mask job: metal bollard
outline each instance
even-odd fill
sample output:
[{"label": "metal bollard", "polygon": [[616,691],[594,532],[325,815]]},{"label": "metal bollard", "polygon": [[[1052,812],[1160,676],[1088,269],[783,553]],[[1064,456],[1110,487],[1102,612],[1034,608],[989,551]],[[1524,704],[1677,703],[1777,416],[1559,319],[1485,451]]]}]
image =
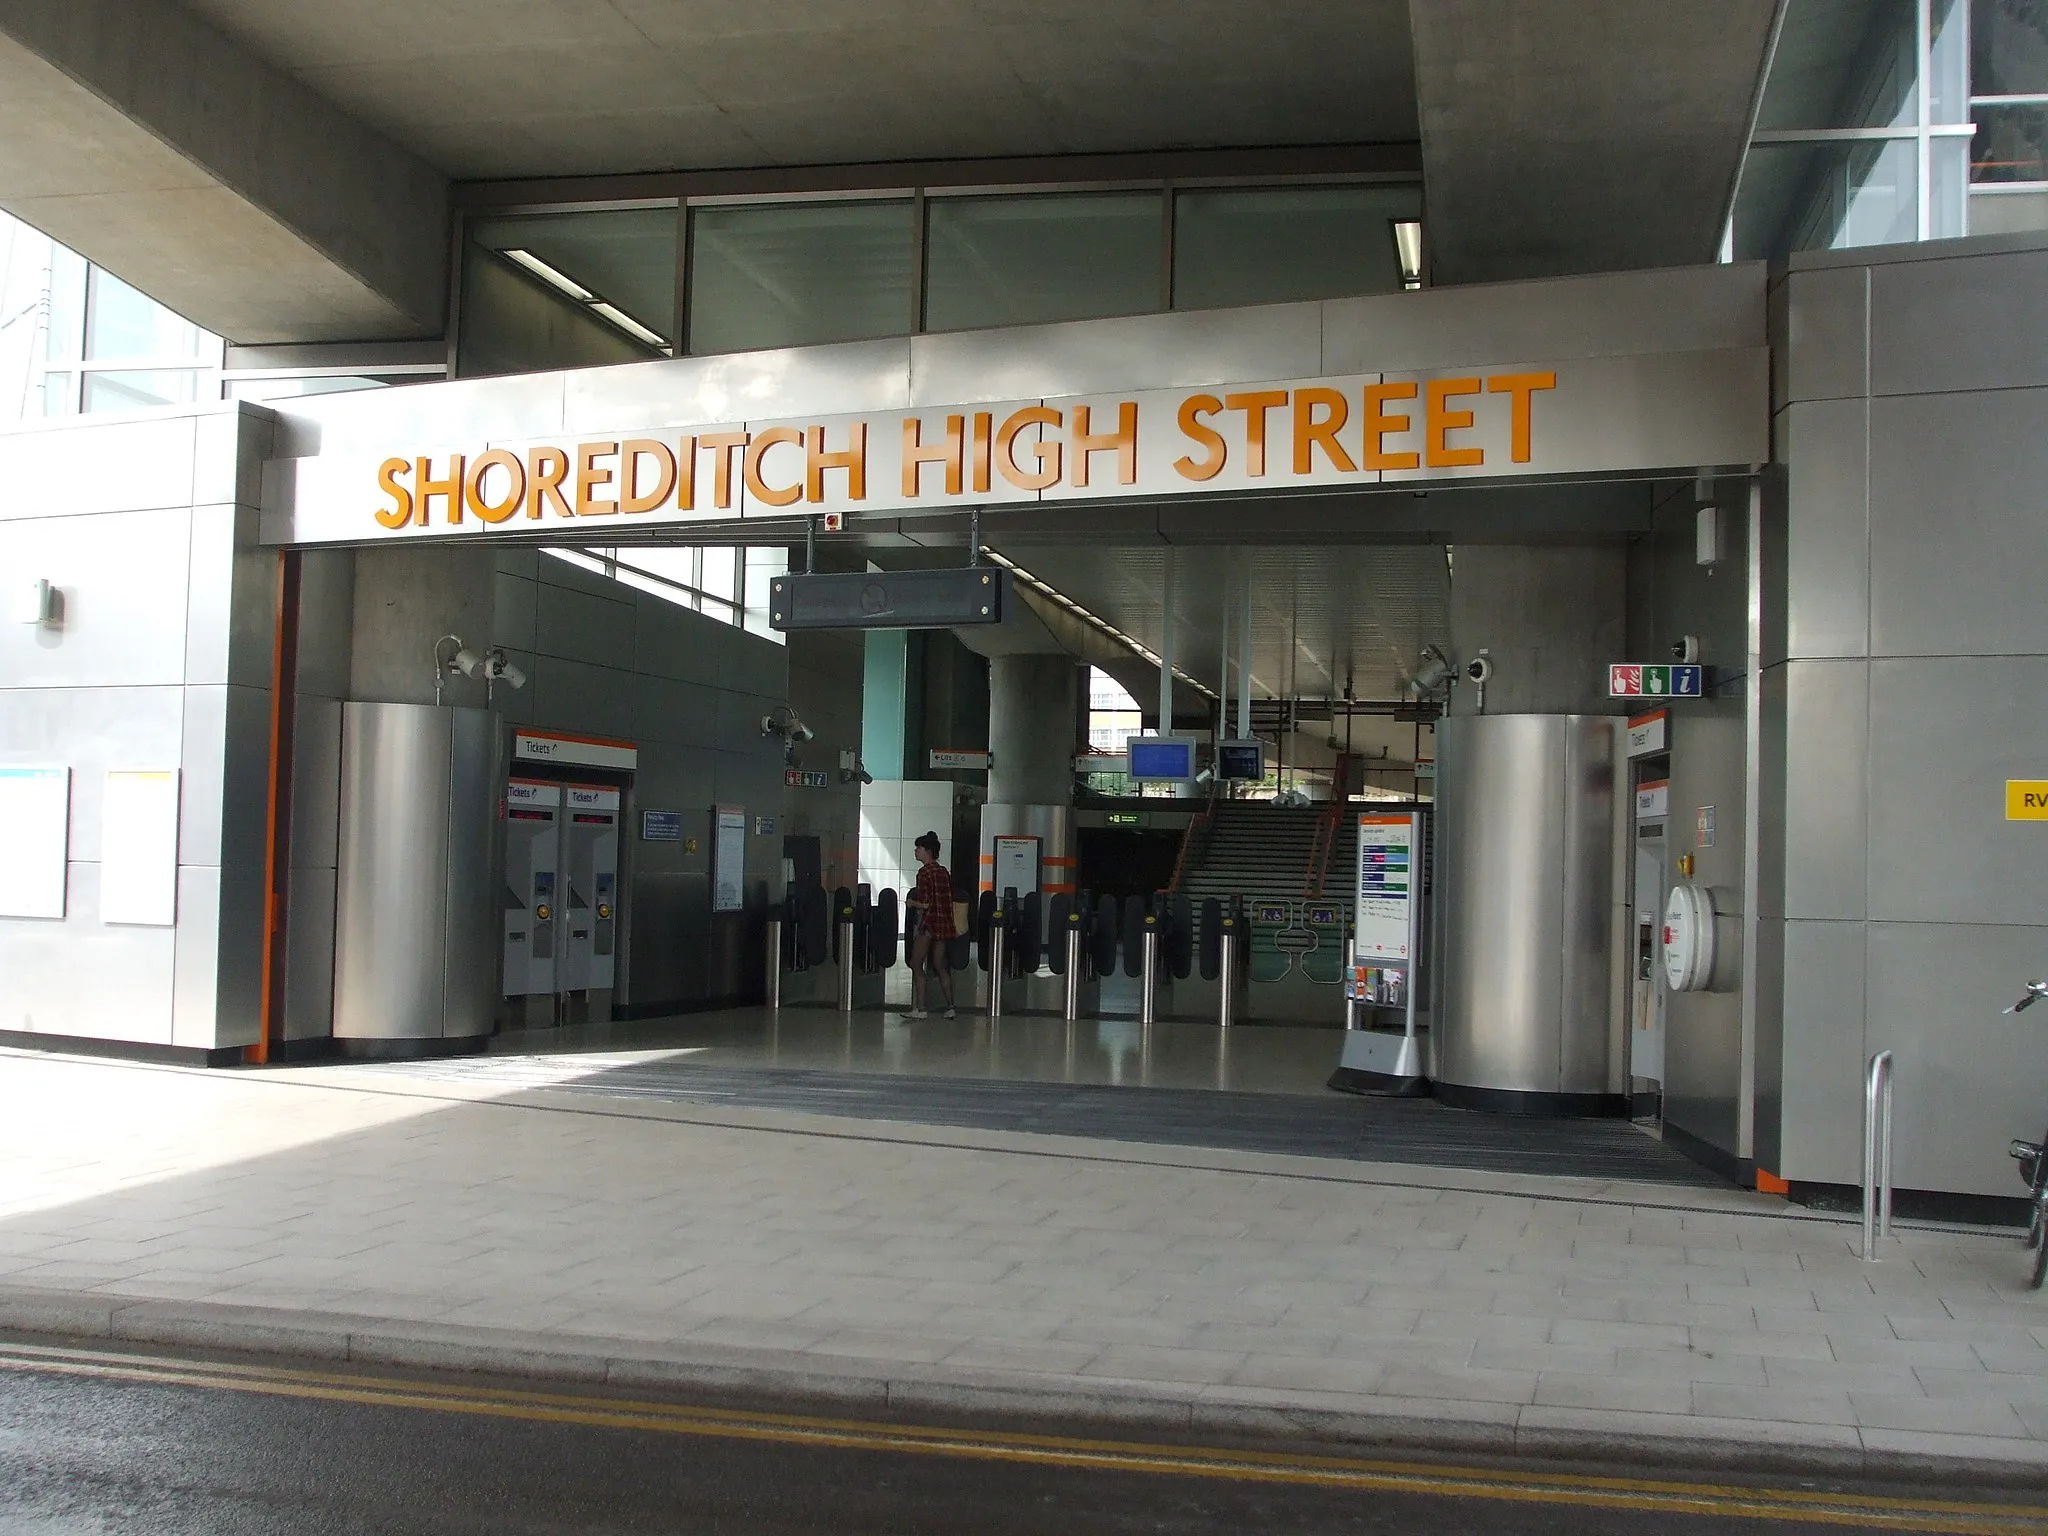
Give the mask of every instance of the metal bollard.
[{"label": "metal bollard", "polygon": [[1356,965],[1356,938],[1348,938],[1345,943],[1342,982],[1344,993],[1344,1027],[1347,1031],[1357,1029],[1358,1003],[1353,991]]},{"label": "metal bollard", "polygon": [[1141,941],[1141,1024],[1150,1026],[1155,1020],[1156,1004],[1158,930],[1152,918],[1148,917]]},{"label": "metal bollard", "polygon": [[1075,1021],[1078,1017],[1082,978],[1082,935],[1078,926],[1069,925],[1066,937],[1064,1004],[1063,1015],[1067,1021]]},{"label": "metal bollard", "polygon": [[766,1005],[771,1009],[779,1009],[781,1000],[782,920],[778,917],[769,917],[766,926],[765,961],[765,991]]},{"label": "metal bollard", "polygon": [[838,926],[840,963],[839,986],[839,1011],[850,1014],[854,1009],[854,980],[856,972],[856,958],[854,952],[854,924],[850,916],[844,916]]},{"label": "metal bollard", "polygon": [[1219,983],[1219,1002],[1218,1025],[1229,1028],[1234,1022],[1235,1006],[1234,988],[1235,954],[1237,935],[1234,928],[1226,927],[1220,936]]},{"label": "metal bollard", "polygon": [[1893,1193],[1892,1176],[1892,1082],[1893,1052],[1886,1050],[1872,1056],[1867,1073],[1863,1133],[1863,1220],[1862,1259],[1877,1262],[1877,1240],[1890,1234]]},{"label": "metal bollard", "polygon": [[994,912],[991,922],[989,938],[988,998],[987,1013],[990,1018],[1000,1018],[1002,1014],[1003,975],[1006,962],[1006,939],[1003,911],[999,908]]}]

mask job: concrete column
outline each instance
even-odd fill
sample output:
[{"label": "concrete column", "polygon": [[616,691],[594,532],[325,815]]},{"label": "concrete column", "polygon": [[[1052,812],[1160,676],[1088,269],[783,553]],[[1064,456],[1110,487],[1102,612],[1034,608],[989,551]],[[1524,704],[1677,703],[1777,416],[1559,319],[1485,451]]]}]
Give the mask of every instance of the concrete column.
[{"label": "concrete column", "polygon": [[1079,696],[1079,669],[1070,654],[999,655],[990,659],[989,747],[992,755],[987,803],[982,812],[980,885],[992,885],[994,840],[997,836],[1028,835],[1040,838],[1042,892],[1072,891],[1074,844],[1072,808],[1072,767]]}]

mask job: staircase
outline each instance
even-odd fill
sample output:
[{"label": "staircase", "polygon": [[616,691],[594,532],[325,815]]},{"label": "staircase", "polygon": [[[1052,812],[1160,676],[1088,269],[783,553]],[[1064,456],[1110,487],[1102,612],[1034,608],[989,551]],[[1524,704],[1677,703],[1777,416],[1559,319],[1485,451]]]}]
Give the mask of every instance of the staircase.
[{"label": "staircase", "polygon": [[[1178,888],[1198,904],[1206,897],[1259,896],[1299,899],[1309,879],[1319,826],[1326,813],[1322,807],[1278,807],[1259,801],[1219,801],[1204,840],[1183,874]],[[1331,853],[1330,870],[1336,872],[1333,884],[1340,892],[1348,887],[1347,860],[1355,860],[1355,823],[1347,817]]]}]

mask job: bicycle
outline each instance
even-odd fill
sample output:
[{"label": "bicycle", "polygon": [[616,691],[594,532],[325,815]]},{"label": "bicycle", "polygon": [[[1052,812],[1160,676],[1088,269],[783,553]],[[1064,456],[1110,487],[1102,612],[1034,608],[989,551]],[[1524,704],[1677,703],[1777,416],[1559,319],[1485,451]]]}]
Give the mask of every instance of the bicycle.
[{"label": "bicycle", "polygon": [[[2048,1133],[2039,1144],[2015,1139],[2009,1145],[2009,1155],[2018,1162],[2020,1175],[2031,1191],[2031,1209],[2027,1242],[2034,1255],[2031,1283],[2034,1289],[2041,1289],[2048,1280]],[[2006,1013],[2017,1013],[2048,997],[2048,981],[2037,979],[2028,982],[2026,994],[2007,1009]]]}]

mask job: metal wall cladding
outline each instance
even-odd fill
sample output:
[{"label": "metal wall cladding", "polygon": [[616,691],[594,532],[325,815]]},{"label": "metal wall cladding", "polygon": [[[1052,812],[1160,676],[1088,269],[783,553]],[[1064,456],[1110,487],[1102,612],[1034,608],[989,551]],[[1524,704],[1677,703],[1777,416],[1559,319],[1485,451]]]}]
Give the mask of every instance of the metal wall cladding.
[{"label": "metal wall cladding", "polygon": [[1534,1094],[1604,1094],[1610,1085],[1616,718],[1584,715],[1491,715],[1451,717],[1439,722],[1436,853],[1438,1001],[1433,1020],[1436,1077],[1457,1086]]},{"label": "metal wall cladding", "polygon": [[487,711],[414,705],[351,702],[343,706],[333,1032],[336,1038],[361,1040],[461,1038],[491,1031],[497,978],[491,848],[494,781],[493,722]]}]

